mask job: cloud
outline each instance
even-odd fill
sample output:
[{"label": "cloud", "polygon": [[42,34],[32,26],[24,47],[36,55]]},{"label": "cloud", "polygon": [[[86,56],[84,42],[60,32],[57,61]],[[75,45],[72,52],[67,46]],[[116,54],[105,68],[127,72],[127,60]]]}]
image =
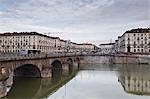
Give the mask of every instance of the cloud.
[{"label": "cloud", "polygon": [[14,0],[0,0],[0,32],[11,31],[37,31],[41,32],[60,31],[66,33],[61,37],[68,38],[75,40],[79,39],[80,36],[82,36],[86,35],[86,38],[82,38],[85,40],[89,39],[93,40],[94,38],[98,39],[103,40],[106,35],[105,33],[107,33],[108,39],[111,38],[115,39],[116,37],[114,36],[118,35],[127,29],[139,27],[147,27],[149,23],[150,17],[150,1],[148,0],[93,0]]}]

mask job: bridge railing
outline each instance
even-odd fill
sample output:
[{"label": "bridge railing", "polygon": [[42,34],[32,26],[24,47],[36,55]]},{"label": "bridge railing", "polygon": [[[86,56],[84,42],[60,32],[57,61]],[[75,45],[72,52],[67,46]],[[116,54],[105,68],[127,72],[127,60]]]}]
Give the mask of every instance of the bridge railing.
[{"label": "bridge railing", "polygon": [[68,56],[80,55],[82,54],[72,53],[41,53],[39,54],[23,54],[25,55],[17,54],[6,54],[0,55],[0,61],[9,60],[17,60],[20,59],[18,60],[23,59],[30,59],[41,58],[54,57]]},{"label": "bridge railing", "polygon": [[17,54],[5,54],[1,55],[0,53],[0,61],[9,60],[14,60],[29,59],[43,58],[52,57],[57,57],[72,56],[89,56],[87,55],[95,56],[96,55],[109,56],[107,55],[112,56],[115,54],[110,54],[96,53],[41,53],[39,54],[23,54],[25,55]]}]

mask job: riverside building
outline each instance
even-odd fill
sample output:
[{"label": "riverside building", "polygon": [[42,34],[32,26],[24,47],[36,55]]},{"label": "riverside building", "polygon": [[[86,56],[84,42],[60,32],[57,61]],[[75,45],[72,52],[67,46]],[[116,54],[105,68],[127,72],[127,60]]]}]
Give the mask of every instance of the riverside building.
[{"label": "riverside building", "polygon": [[41,34],[34,32],[23,32],[19,33],[16,32],[12,33],[8,33],[0,34],[0,52],[3,53],[17,53],[22,51],[25,52],[27,51],[29,53],[33,53],[46,52],[54,50],[56,50],[56,45],[60,44],[58,43],[60,42],[56,41],[60,39],[57,37],[51,37]]},{"label": "riverside building", "polygon": [[114,45],[114,43],[107,43],[105,44],[101,44],[99,45],[100,51],[102,54],[107,54],[112,53]]},{"label": "riverside building", "polygon": [[15,32],[11,33],[4,33],[0,34],[0,53],[19,53],[26,54],[35,53],[39,53],[43,52],[46,53],[55,52],[59,51],[59,52],[67,50],[74,50],[72,51],[81,50],[94,50],[95,45],[91,44],[79,44],[65,40],[63,40],[58,37],[52,37],[42,34],[35,32],[24,32],[16,33],[18,32]]},{"label": "riverside building", "polygon": [[146,29],[140,28],[136,29],[133,29],[125,32],[122,36],[118,37],[118,41],[117,39],[114,45],[114,52],[125,52],[140,53],[150,53],[150,28],[144,28]]}]

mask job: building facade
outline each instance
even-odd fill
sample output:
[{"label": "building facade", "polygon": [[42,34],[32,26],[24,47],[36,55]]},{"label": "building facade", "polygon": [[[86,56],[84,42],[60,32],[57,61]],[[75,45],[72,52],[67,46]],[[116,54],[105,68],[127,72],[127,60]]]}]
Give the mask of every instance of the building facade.
[{"label": "building facade", "polygon": [[150,28],[145,29],[139,28],[138,29],[134,29],[127,31],[120,37],[118,37],[118,41],[117,39],[114,46],[114,52],[125,52],[140,53],[149,53],[150,51]]},{"label": "building facade", "polygon": [[69,40],[63,40],[58,37],[52,37],[42,34],[35,32],[21,32],[19,33],[15,32],[13,33],[4,33],[0,34],[0,53],[18,53],[27,54],[34,53],[38,53],[45,52],[43,53],[60,52],[66,51],[73,50],[71,51],[84,50],[94,50],[94,46],[96,45],[90,44],[79,44],[72,42]]},{"label": "building facade", "polygon": [[102,54],[107,54],[112,53],[113,49],[115,43],[107,43],[105,44],[101,44],[99,45],[100,51]]},{"label": "building facade", "polygon": [[87,50],[87,52],[90,51],[94,51],[96,47],[94,44],[86,43],[81,43],[83,44],[78,44],[78,49],[79,49],[86,52]]},{"label": "building facade", "polygon": [[46,52],[51,51],[56,49],[56,42],[55,40],[60,38],[55,38],[44,35],[34,32],[23,32],[19,33],[13,32],[15,33],[8,33],[0,34],[0,52],[5,53],[17,53],[21,51],[28,51],[28,53],[33,53]]}]

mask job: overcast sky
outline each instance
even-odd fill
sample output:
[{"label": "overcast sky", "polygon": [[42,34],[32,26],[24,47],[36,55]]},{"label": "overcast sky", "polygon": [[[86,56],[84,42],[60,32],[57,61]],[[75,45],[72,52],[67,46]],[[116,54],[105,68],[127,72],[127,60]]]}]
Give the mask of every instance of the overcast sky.
[{"label": "overcast sky", "polygon": [[36,31],[41,33],[45,33],[52,32],[50,35],[54,36],[58,36],[64,39],[69,39],[76,42],[90,42],[98,44],[98,43],[105,42],[109,42],[115,40],[119,36],[123,34],[126,30],[129,30],[133,28],[143,28],[150,27],[150,0],[0,0],[0,32],[11,32],[18,31],[16,32],[25,31]]}]

